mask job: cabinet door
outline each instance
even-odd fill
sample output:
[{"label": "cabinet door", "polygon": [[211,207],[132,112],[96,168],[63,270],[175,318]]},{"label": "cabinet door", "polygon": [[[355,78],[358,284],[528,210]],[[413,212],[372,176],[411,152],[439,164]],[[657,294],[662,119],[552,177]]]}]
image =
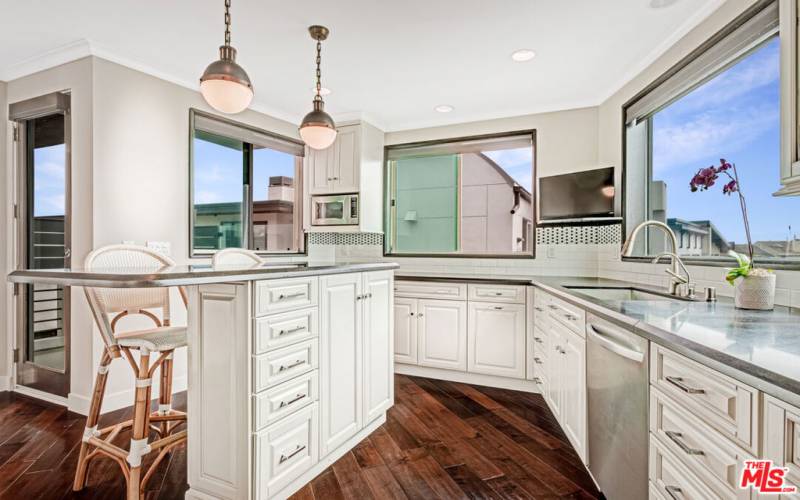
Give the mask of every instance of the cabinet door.
[{"label": "cabinet door", "polygon": [[419,365],[432,367],[466,371],[467,367],[467,311],[466,302],[454,301],[421,299],[418,303],[418,343]]},{"label": "cabinet door", "polygon": [[549,331],[548,338],[548,345],[549,353],[547,362],[545,366],[546,374],[549,383],[546,393],[546,399],[553,413],[559,421],[561,420],[562,408],[562,392],[561,388],[563,383],[562,376],[563,356],[561,351],[564,350],[563,345],[565,340],[563,332],[560,330],[565,327],[557,327],[552,325],[547,327]]},{"label": "cabinet door", "polygon": [[563,335],[561,359],[563,358],[561,365],[562,369],[560,382],[561,400],[561,422],[563,430],[575,448],[579,456],[586,462],[586,440],[587,436],[586,421],[586,405],[585,340],[571,332],[565,331]]},{"label": "cabinet door", "polygon": [[521,304],[508,304],[469,302],[468,331],[468,372],[519,378],[525,379],[525,306]]},{"label": "cabinet door", "polygon": [[317,150],[307,147],[306,150],[307,174],[309,178],[309,184],[310,194],[321,194],[333,191],[334,181],[334,167],[336,155],[335,144],[324,150]]},{"label": "cabinet door", "polygon": [[320,279],[320,353],[321,455],[325,455],[354,435],[362,427],[362,313],[362,276],[357,273],[325,276]]},{"label": "cabinet door", "polygon": [[393,342],[392,335],[393,271],[377,271],[363,274],[363,293],[364,327],[363,331],[364,343],[363,362],[364,370],[363,389],[365,424],[382,415],[393,403]]},{"label": "cabinet door", "polygon": [[398,297],[394,299],[394,359],[396,363],[418,364],[417,347],[417,299]]},{"label": "cabinet door", "polygon": [[337,135],[335,146],[335,156],[336,160],[331,171],[333,179],[333,186],[336,192],[359,192],[359,184],[360,151],[359,136],[359,126],[350,126],[348,127],[341,127]]}]

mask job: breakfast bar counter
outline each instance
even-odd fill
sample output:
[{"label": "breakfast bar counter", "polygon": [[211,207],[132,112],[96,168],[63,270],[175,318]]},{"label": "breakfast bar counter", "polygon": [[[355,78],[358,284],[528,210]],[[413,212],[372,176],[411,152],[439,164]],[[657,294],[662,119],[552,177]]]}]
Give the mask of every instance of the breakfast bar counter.
[{"label": "breakfast bar counter", "polygon": [[45,283],[69,286],[112,288],[182,287],[187,297],[188,319],[188,498],[260,499],[288,497],[339,458],[385,421],[387,409],[393,405],[393,333],[394,263],[352,264],[287,263],[216,267],[201,265],[142,268],[31,270],[14,271],[7,278],[14,283]]}]

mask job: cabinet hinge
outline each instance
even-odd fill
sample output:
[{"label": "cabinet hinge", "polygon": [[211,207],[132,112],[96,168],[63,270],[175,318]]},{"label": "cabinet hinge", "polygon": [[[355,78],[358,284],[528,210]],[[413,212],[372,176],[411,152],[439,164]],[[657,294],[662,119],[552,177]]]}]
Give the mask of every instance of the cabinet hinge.
[{"label": "cabinet hinge", "polygon": [[18,348],[14,348],[13,351],[13,362],[15,363],[19,363],[20,361],[20,349]]},{"label": "cabinet hinge", "polygon": [[13,218],[17,219],[19,216],[19,208],[18,204],[15,203],[13,206]]},{"label": "cabinet hinge", "polygon": [[19,294],[20,283],[14,283],[13,286],[13,296],[18,296]]},{"label": "cabinet hinge", "polygon": [[15,142],[19,140],[19,132],[18,125],[15,123],[13,126],[13,141]]}]

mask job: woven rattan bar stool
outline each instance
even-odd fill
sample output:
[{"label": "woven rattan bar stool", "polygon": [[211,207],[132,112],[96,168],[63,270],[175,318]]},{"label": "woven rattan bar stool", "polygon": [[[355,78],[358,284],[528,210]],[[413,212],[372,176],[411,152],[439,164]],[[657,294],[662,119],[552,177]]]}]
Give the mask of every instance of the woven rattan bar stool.
[{"label": "woven rattan bar stool", "polygon": [[[85,293],[105,346],[97,372],[95,384],[80,451],[73,489],[77,492],[85,487],[89,464],[100,455],[111,457],[119,466],[126,479],[128,500],[140,500],[148,480],[169,451],[186,440],[185,422],[186,414],[171,408],[173,355],[174,350],[187,345],[187,330],[185,326],[170,326],[169,288],[96,288],[84,287]],[[136,380],[133,418],[102,429],[97,429],[110,362],[124,356],[133,370]],[[93,270],[127,268],[145,269],[154,271],[175,265],[171,259],[145,247],[126,245],[111,245],[93,251],[86,259],[84,268]],[[136,314],[151,318],[155,327],[143,330],[117,332],[116,327],[121,318]],[[155,370],[161,366],[158,411],[150,412],[152,378]],[[131,432],[130,447],[126,450],[112,443],[120,432],[129,428]],[[143,471],[143,457],[151,453],[158,453],[147,470]],[[186,291],[178,288],[186,306]],[[158,437],[154,441],[148,442],[151,431]],[[157,359],[151,363],[151,353],[158,353]],[[139,351],[138,363],[132,351]],[[159,309],[161,314],[161,319],[156,315]]]}]

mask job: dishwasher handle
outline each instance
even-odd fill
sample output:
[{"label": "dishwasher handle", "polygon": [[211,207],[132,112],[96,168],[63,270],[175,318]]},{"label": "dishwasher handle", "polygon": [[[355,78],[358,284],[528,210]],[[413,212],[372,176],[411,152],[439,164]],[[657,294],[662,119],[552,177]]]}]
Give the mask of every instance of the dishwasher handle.
[{"label": "dishwasher handle", "polygon": [[623,345],[614,340],[609,332],[599,325],[587,323],[587,330],[593,340],[606,349],[614,353],[637,363],[642,363],[645,359],[645,353],[639,351]]}]

